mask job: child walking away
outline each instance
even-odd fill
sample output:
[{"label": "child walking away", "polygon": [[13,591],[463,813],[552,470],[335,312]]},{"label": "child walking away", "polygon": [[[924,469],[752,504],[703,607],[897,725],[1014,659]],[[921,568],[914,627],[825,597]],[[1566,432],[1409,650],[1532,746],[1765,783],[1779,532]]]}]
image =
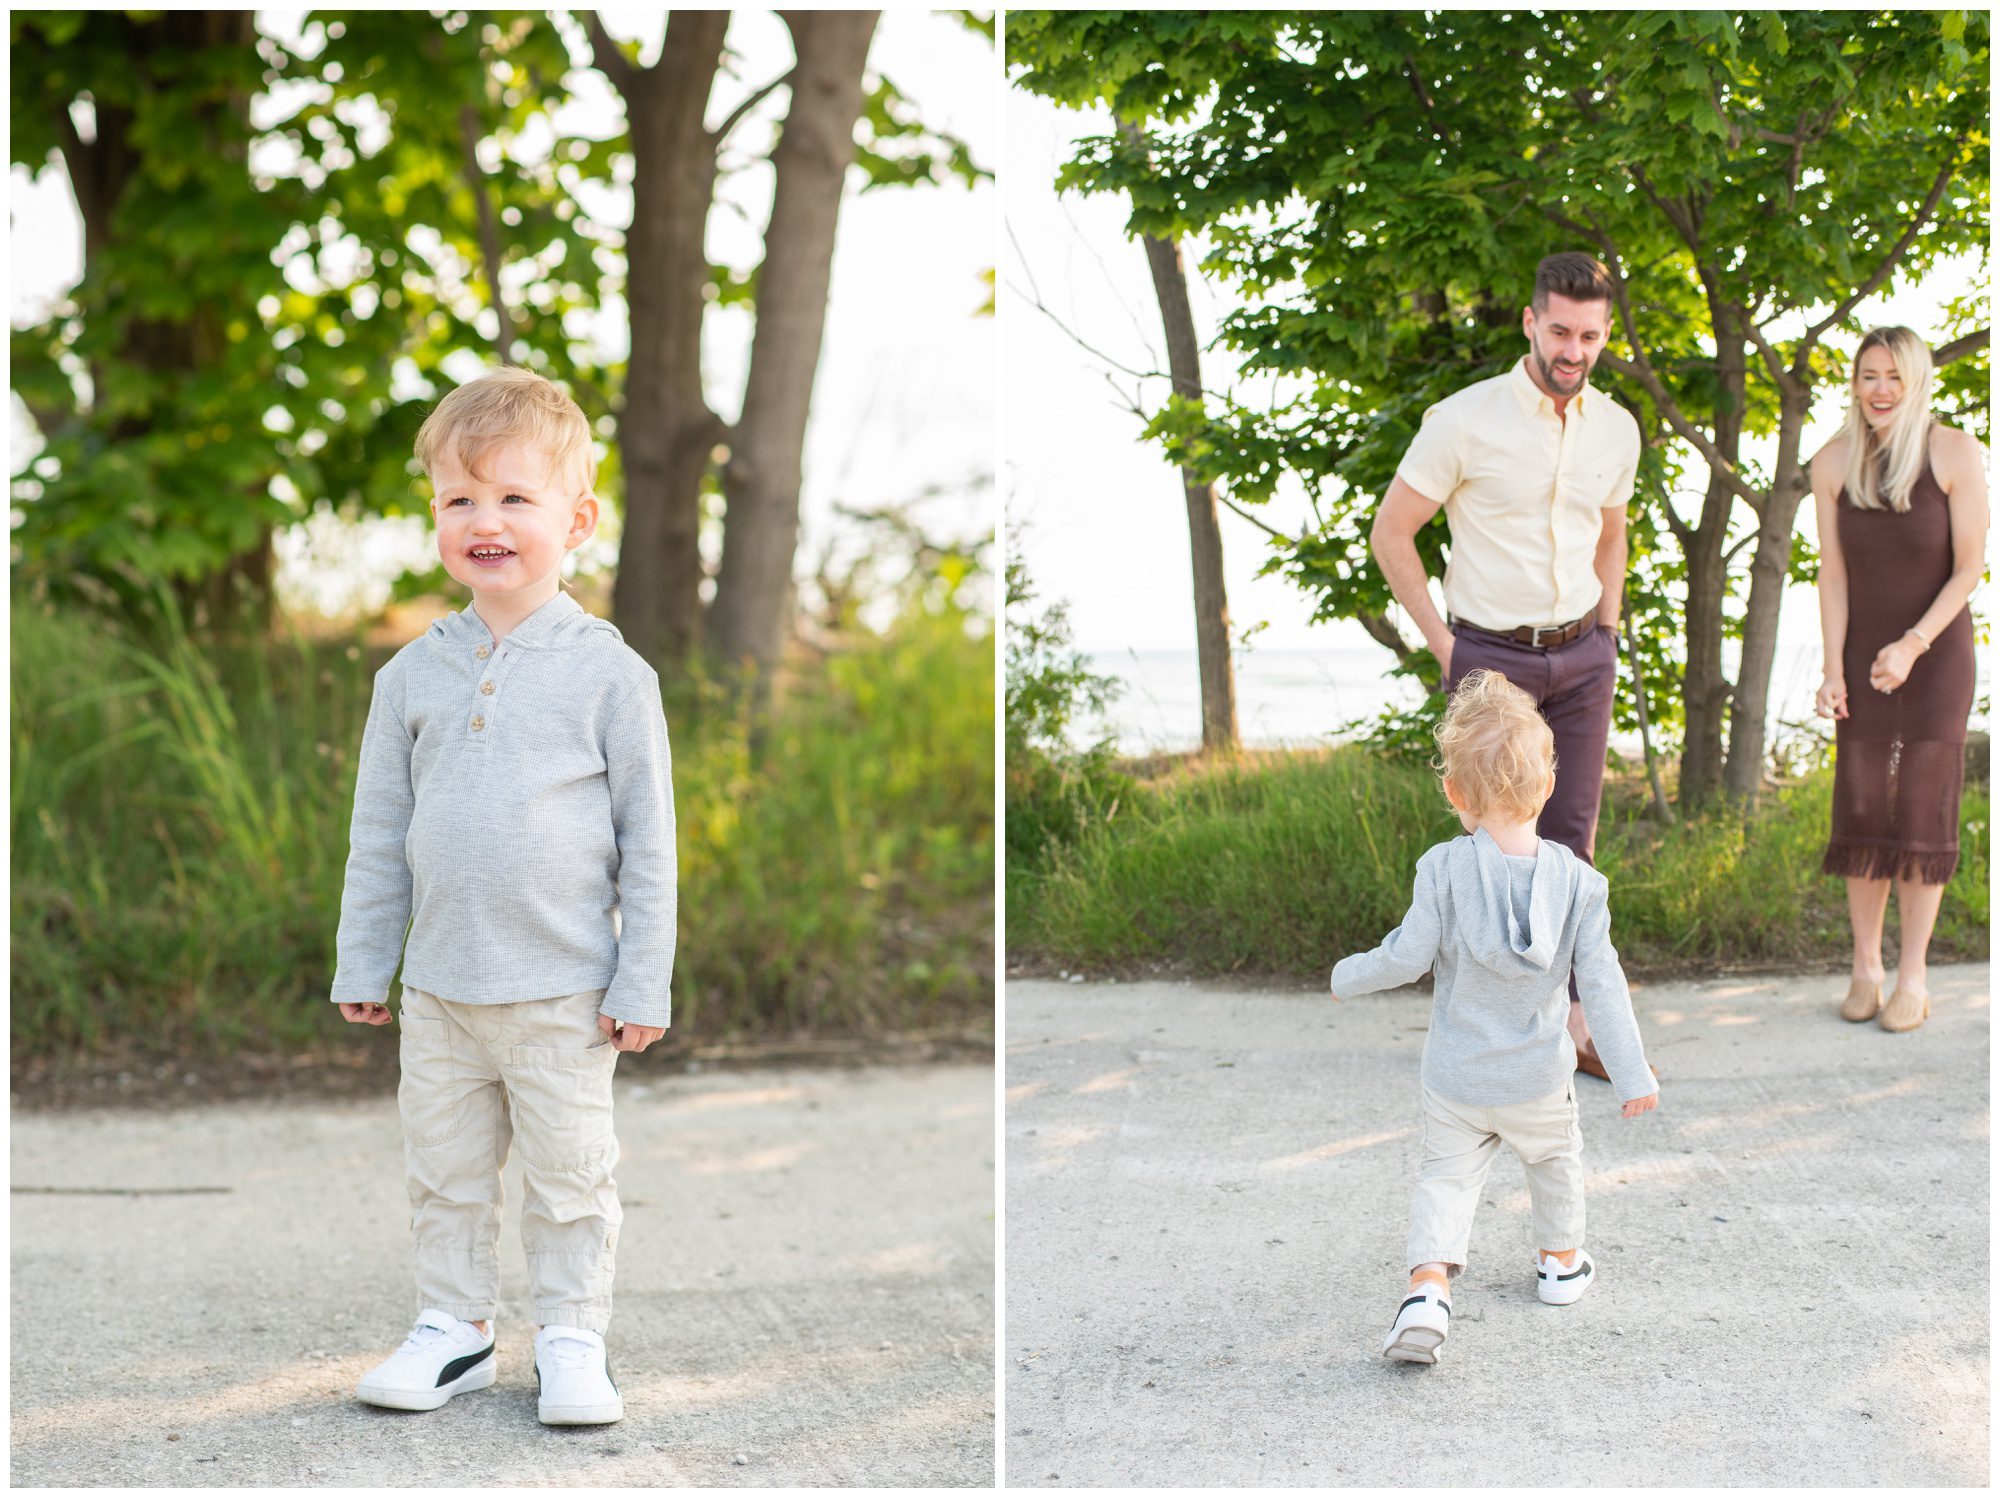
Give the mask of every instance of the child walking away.
[{"label": "child walking away", "polygon": [[1412,1202],[1408,1243],[1409,1285],[1382,1350],[1390,1359],[1433,1364],[1449,1331],[1448,1285],[1467,1262],[1473,1217],[1486,1172],[1502,1142],[1522,1160],[1530,1187],[1538,1295],[1546,1304],[1571,1305],[1589,1289],[1596,1270],[1584,1246],[1584,1170],[1574,1088],[1575,1050],[1566,1025],[1572,969],[1589,1028],[1628,1118],[1653,1110],[1658,1099],[1610,933],[1606,879],[1561,845],[1536,837],[1536,820],[1554,787],[1554,737],[1529,696],[1493,671],[1475,670],[1462,680],[1437,731],[1442,788],[1468,835],[1433,848],[1418,861],[1411,907],[1403,922],[1375,950],[1342,958],[1330,976],[1336,998],[1404,986],[1433,971],[1435,997],[1422,1063],[1423,1163]]},{"label": "child walking away", "polygon": [[446,572],[472,591],[470,606],[435,623],[379,672],[361,748],[332,997],[349,1023],[389,1025],[389,984],[402,964],[401,1109],[420,1312],[407,1341],[359,1382],[358,1398],[391,1409],[430,1410],[493,1383],[502,1167],[513,1144],[524,1157],[522,1227],[534,1305],[538,1415],[545,1424],[603,1424],[623,1417],[605,1350],[621,1212],[613,1179],[612,1078],[618,1052],[642,1050],[665,1033],[676,932],[675,832],[668,742],[657,675],[611,625],[588,615],[560,589],[561,559],[593,534],[598,514],[589,423],[574,401],[542,376],[509,367],[448,393],[418,432],[417,455],[431,479],[438,548]]}]

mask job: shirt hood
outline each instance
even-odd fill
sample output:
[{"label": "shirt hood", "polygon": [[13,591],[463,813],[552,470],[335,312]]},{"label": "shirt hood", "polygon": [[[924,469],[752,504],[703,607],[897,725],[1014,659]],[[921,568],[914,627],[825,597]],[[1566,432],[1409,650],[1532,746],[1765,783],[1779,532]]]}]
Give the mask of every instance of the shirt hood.
[{"label": "shirt hood", "polygon": [[1468,837],[1458,839],[1448,846],[1448,875],[1458,932],[1473,959],[1497,973],[1516,977],[1548,972],[1557,951],[1577,878],[1574,856],[1545,838],[1540,841],[1533,873],[1529,920],[1524,928],[1515,915],[1510,893],[1511,877],[1507,857],[1483,828]]},{"label": "shirt hood", "polygon": [[[561,592],[515,626],[504,639],[512,647],[559,652],[575,649],[602,637],[622,643],[622,634],[609,622],[587,613],[567,592]],[[433,641],[448,648],[473,647],[490,642],[492,634],[472,603],[463,610],[435,621],[427,631]]]}]

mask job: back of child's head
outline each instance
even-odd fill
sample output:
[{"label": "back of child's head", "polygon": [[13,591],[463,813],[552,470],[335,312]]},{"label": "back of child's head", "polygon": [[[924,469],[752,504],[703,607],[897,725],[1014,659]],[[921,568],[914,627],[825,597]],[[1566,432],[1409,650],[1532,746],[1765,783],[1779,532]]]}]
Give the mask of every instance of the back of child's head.
[{"label": "back of child's head", "polygon": [[596,479],[596,461],[588,419],[573,399],[556,384],[535,372],[505,365],[452,390],[433,409],[418,431],[414,451],[427,476],[434,478],[439,461],[449,461],[468,474],[479,476],[481,463],[494,451],[513,442],[524,446],[546,463],[548,482],[575,496],[591,491]]},{"label": "back of child's head", "polygon": [[1435,735],[1440,751],[1433,768],[1452,783],[1472,816],[1516,825],[1537,819],[1546,800],[1555,763],[1553,734],[1530,696],[1497,672],[1481,669],[1470,671],[1458,685]]}]

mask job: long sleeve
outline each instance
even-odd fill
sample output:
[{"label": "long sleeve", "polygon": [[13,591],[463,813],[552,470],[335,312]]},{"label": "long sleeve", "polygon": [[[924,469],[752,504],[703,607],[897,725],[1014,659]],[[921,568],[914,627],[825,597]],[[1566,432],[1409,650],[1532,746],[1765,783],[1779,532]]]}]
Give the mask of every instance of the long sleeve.
[{"label": "long sleeve", "polygon": [[607,773],[618,858],[617,883],[620,921],[616,971],[599,1011],[625,1023],[664,1027],[670,1024],[670,986],[677,939],[677,854],[670,749],[657,676],[649,672],[645,681],[625,699],[611,721],[606,744]]},{"label": "long sleeve", "polygon": [[1657,1088],[1646,1061],[1625,975],[1610,936],[1607,884],[1601,876],[1590,881],[1578,927],[1573,970],[1586,1024],[1621,1103],[1652,1094]]},{"label": "long sleeve", "polygon": [[412,911],[412,879],[405,848],[414,806],[411,771],[411,741],[385,680],[393,669],[387,666],[376,677],[358,763],[348,859],[337,938],[337,964],[330,997],[333,1002],[387,1002],[392,979],[401,963]]},{"label": "long sleeve", "polygon": [[1435,859],[1428,855],[1418,863],[1410,909],[1400,924],[1377,947],[1368,952],[1350,955],[1338,961],[1331,974],[1331,992],[1344,998],[1411,984],[1431,969],[1436,958],[1442,931]]}]

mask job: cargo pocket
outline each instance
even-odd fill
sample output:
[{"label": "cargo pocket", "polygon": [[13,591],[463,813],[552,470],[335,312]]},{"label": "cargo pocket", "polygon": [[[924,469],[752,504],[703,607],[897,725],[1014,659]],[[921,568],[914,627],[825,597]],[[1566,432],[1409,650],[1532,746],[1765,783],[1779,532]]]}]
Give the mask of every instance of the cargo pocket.
[{"label": "cargo pocket", "polygon": [[509,1049],[507,1065],[509,1091],[515,1112],[516,1145],[526,1163],[546,1173],[590,1176],[606,1169],[615,1152],[612,1124],[612,1079],[618,1052],[609,1041],[583,1049],[518,1045]]},{"label": "cargo pocket", "polygon": [[406,1138],[413,1147],[432,1147],[450,1142],[461,1132],[465,1121],[463,1090],[457,1077],[449,1023],[443,1019],[411,1016],[407,1003],[401,1016],[399,1109]]}]

